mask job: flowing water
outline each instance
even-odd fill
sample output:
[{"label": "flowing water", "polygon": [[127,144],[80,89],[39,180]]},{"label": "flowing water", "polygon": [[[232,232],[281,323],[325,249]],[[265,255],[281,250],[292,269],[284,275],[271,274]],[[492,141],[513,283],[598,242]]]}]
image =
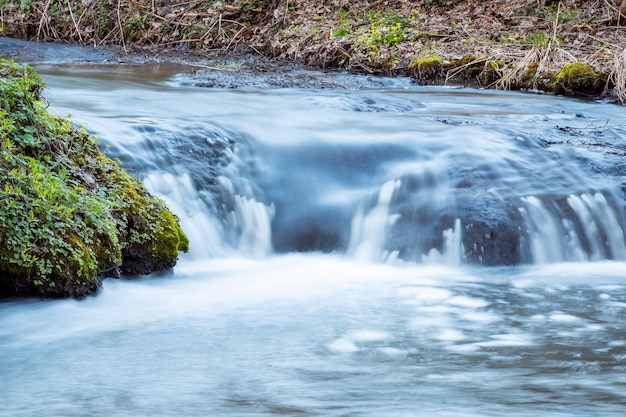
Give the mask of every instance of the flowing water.
[{"label": "flowing water", "polygon": [[171,206],[191,239],[191,249],[170,273],[105,281],[99,295],[80,301],[5,300],[0,302],[0,416],[623,416],[626,411],[626,260],[623,167],[626,113],[621,107],[548,96],[448,88],[421,88],[401,79],[367,78],[359,89],[246,88],[194,88],[194,77],[150,67],[42,66],[38,68],[48,85],[45,95],[53,113],[71,115],[100,137],[108,152]]}]

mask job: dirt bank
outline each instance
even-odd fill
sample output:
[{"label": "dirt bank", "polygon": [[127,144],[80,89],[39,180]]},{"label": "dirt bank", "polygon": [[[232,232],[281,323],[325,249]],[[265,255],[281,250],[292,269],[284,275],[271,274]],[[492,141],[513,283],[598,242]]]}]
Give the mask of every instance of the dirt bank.
[{"label": "dirt bank", "polygon": [[467,84],[493,88],[541,90],[579,96],[607,97],[622,103],[626,103],[626,0],[528,0],[524,2],[432,0],[412,1],[398,0],[358,1],[258,0],[254,1],[94,0],[55,2],[44,0],[5,0],[1,8],[2,30],[5,35],[42,41],[61,41],[94,45],[116,46],[127,52],[211,59],[224,54],[254,53],[282,62],[296,62],[320,68],[341,68],[360,73],[410,76],[425,84]]}]

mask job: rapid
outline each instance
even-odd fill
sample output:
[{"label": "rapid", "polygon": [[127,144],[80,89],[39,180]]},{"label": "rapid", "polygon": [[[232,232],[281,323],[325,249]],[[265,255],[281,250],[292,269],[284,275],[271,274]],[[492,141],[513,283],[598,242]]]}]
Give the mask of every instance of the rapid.
[{"label": "rapid", "polygon": [[170,273],[105,280],[99,294],[84,300],[0,300],[0,416],[412,416],[623,416],[626,405],[626,216],[623,187],[626,114],[620,106],[542,95],[414,85],[410,80],[362,77],[355,88],[353,75],[327,74],[328,81],[352,88],[281,88],[256,84],[231,88],[198,86],[196,75],[165,66],[37,65],[47,85],[44,95],[54,113],[71,117],[100,138],[105,151],[168,203],[190,238],[191,249]]}]

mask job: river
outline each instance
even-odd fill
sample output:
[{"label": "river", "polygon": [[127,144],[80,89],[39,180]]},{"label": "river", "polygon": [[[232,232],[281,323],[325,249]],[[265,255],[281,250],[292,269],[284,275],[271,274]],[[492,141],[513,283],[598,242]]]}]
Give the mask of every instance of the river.
[{"label": "river", "polygon": [[[99,137],[106,150],[171,206],[191,239],[191,252],[182,256],[173,271],[152,276],[105,280],[99,294],[84,300],[0,300],[0,416],[386,416],[569,416],[623,416],[626,409],[626,245],[624,239],[623,148],[626,137],[626,111],[614,105],[541,95],[413,85],[409,80],[366,77],[358,88],[274,88],[254,84],[236,88],[198,87],[195,76],[170,67],[43,65],[36,66],[48,86],[44,94],[54,114],[70,115]],[[327,75],[341,84],[343,75]]]}]

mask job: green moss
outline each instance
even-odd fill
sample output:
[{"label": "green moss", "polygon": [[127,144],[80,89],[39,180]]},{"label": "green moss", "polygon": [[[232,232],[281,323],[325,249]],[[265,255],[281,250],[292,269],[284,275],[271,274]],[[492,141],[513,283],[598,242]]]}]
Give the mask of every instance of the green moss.
[{"label": "green moss", "polygon": [[131,177],[115,162],[100,152],[97,141],[82,128],[77,128],[68,121],[49,114],[39,97],[45,85],[32,68],[0,59],[0,268],[0,288],[8,285],[1,276],[11,275],[10,283],[19,283],[17,292],[61,296],[80,294],[79,286],[96,287],[102,272],[123,264],[123,250],[135,247],[148,247],[153,255],[161,260],[175,261],[179,250],[186,251],[189,243],[174,215],[170,213],[161,200],[150,195],[139,181]]},{"label": "green moss", "polygon": [[158,244],[151,246],[151,252],[158,260],[164,260],[176,258],[179,250],[187,251],[189,243],[188,239],[180,227],[176,218],[166,209],[162,209],[157,215],[157,220],[155,223],[155,232]]},{"label": "green moss", "polygon": [[443,58],[437,55],[432,55],[426,56],[420,58],[416,58],[410,65],[411,68],[417,68],[421,70],[439,66],[443,63]]},{"label": "green moss", "polygon": [[556,82],[563,82],[570,81],[578,79],[583,79],[591,77],[598,77],[601,75],[595,71],[591,66],[585,63],[579,62],[573,62],[565,65],[556,76]]},{"label": "green moss", "polygon": [[432,78],[439,74],[442,70],[443,58],[435,54],[433,55],[425,56],[418,58],[414,59],[408,67],[414,70],[417,70],[417,75],[421,78]]},{"label": "green moss", "polygon": [[585,95],[594,96],[602,92],[607,80],[607,74],[602,72],[597,72],[588,64],[581,62],[572,62],[563,66],[557,74],[553,76],[552,81],[546,83],[546,87],[554,89],[556,93],[575,95]]}]

